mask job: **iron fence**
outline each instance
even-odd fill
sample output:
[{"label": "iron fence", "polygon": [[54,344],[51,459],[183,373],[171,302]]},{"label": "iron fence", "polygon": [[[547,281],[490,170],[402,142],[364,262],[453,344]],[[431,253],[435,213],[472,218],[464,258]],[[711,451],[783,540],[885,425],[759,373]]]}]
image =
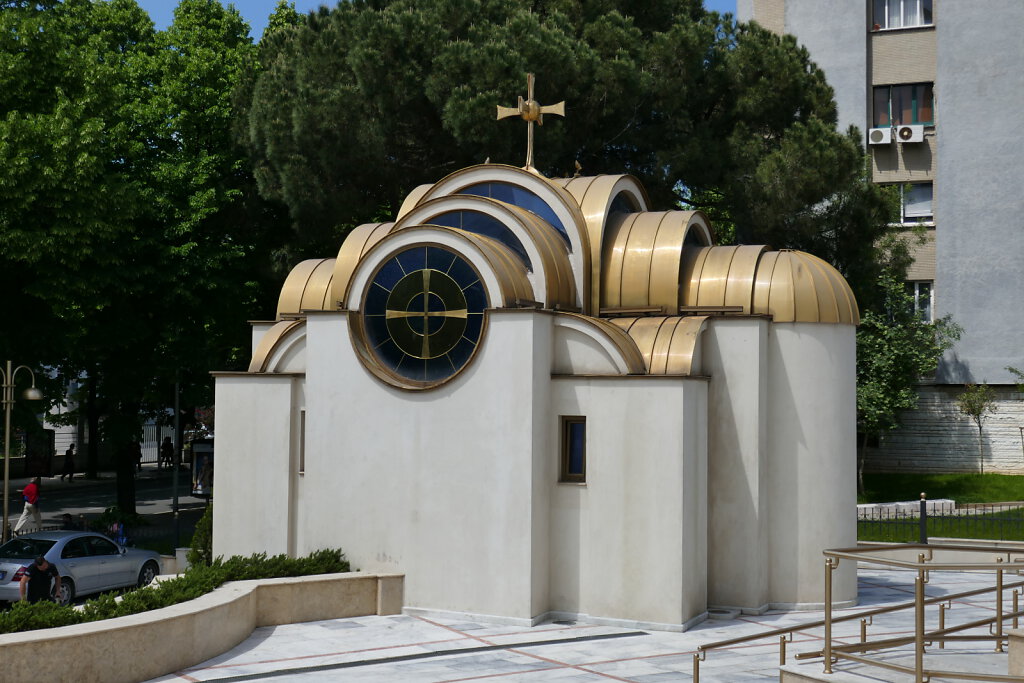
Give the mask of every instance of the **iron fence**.
[{"label": "iron fence", "polygon": [[930,502],[922,498],[919,504],[897,504],[858,509],[858,540],[863,541],[910,543],[927,543],[929,538],[944,538],[1024,541],[1024,502],[973,504],[940,503]]}]

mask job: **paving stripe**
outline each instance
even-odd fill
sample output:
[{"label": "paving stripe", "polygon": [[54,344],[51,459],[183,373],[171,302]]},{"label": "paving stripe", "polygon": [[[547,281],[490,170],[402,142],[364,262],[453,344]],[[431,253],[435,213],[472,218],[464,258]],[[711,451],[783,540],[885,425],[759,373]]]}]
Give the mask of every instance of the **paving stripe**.
[{"label": "paving stripe", "polygon": [[[302,667],[262,673],[244,674],[235,676],[204,679],[202,680],[220,683],[230,683],[306,673],[310,673],[419,660],[507,650],[514,648],[532,648],[545,646],[634,637],[649,635],[645,632],[628,632],[575,637],[544,641],[532,641],[475,647],[456,650],[429,652],[389,657],[377,659]],[[199,673],[193,669],[193,674]]]}]

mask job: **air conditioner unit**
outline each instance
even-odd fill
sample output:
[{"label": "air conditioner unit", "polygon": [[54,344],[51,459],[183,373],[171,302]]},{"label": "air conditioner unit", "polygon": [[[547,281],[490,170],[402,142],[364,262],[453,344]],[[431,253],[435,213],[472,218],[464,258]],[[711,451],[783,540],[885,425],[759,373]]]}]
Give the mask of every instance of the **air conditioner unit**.
[{"label": "air conditioner unit", "polygon": [[880,127],[878,128],[872,128],[869,130],[868,141],[870,145],[886,145],[892,143],[892,129],[889,127]]},{"label": "air conditioner unit", "polygon": [[897,127],[896,132],[896,137],[900,143],[914,143],[923,142],[924,136],[924,125],[902,125]]}]

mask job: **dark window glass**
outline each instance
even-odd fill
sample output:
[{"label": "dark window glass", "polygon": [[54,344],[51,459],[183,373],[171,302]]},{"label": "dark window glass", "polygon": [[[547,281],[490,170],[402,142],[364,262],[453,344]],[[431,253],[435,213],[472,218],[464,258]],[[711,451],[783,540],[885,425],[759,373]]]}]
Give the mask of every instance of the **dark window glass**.
[{"label": "dark window glass", "polygon": [[915,91],[914,95],[915,99],[915,123],[927,124],[933,122],[933,89],[931,84],[920,84],[913,87]]},{"label": "dark window glass", "polygon": [[62,551],[61,556],[64,560],[89,556],[89,550],[85,538],[77,538],[71,540],[67,543]]},{"label": "dark window glass", "polygon": [[562,448],[560,481],[571,482],[584,482],[586,477],[586,417],[562,417]]},{"label": "dark window glass", "polygon": [[874,108],[873,127],[881,127],[890,126],[891,122],[889,112],[889,89],[886,85],[885,87],[876,87],[874,90]]},{"label": "dark window glass", "polygon": [[566,229],[559,218],[548,204],[530,190],[507,183],[492,182],[478,184],[462,189],[459,193],[491,198],[523,208],[544,220],[557,230],[568,246],[569,241]]},{"label": "dark window glass", "polygon": [[114,555],[119,554],[119,550],[116,544],[106,539],[100,537],[92,536],[87,538],[90,549],[92,555]]},{"label": "dark window glass", "polygon": [[933,87],[931,83],[884,86],[874,87],[872,127],[879,127],[918,124],[930,125],[934,122]]},{"label": "dark window glass", "polygon": [[0,557],[6,558],[27,559],[33,559],[40,555],[45,555],[54,544],[54,541],[38,539],[14,539],[0,547]]}]

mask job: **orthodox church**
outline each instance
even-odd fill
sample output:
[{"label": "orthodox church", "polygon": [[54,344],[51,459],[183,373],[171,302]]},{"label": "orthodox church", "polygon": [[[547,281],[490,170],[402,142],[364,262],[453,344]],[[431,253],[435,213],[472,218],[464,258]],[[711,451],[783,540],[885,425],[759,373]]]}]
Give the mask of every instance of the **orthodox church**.
[{"label": "orthodox church", "polygon": [[[525,168],[487,163],[458,171],[409,194],[392,222],[361,225],[347,236],[335,257],[300,262],[283,284],[274,320],[253,323],[252,360],[247,373],[215,373],[217,420],[214,554],[299,553],[340,546],[359,570],[405,574],[404,610],[411,614],[457,615],[519,625],[554,618],[684,631],[717,607],[751,612],[822,605],[825,573],[822,549],[855,545],[855,330],[859,311],[849,286],[833,267],[810,254],[751,245],[716,246],[701,212],[651,208],[643,186],[629,174],[547,179],[532,166],[532,125],[562,110],[533,101],[531,78],[528,99],[497,113],[525,118],[530,134]],[[832,582],[837,606],[856,601],[855,568],[841,565]]]}]

